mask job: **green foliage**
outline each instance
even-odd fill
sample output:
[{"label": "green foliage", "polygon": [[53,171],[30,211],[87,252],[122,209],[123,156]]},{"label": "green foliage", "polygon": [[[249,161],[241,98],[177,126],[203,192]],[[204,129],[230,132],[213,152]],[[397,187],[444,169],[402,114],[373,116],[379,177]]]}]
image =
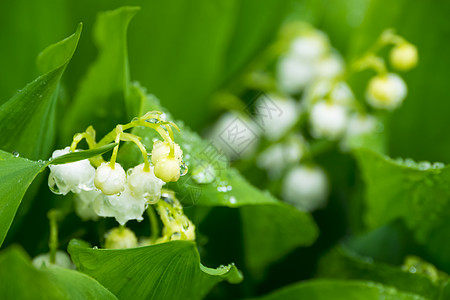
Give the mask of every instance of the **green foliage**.
[{"label": "green foliage", "polygon": [[42,171],[45,167],[45,162],[34,162],[24,158],[16,157],[12,154],[0,150],[0,169],[2,170],[0,174],[0,191],[1,195],[0,200],[0,247],[3,242],[7,232],[11,224],[22,199],[26,191],[38,173]]},{"label": "green foliage", "polygon": [[83,242],[74,240],[70,243],[68,250],[74,262],[81,271],[86,273],[97,280],[121,299],[202,299],[213,286],[221,281],[226,280],[232,283],[237,283],[242,280],[242,276],[234,265],[213,269],[207,268],[201,265],[198,253],[194,243],[183,241],[177,241],[150,246],[128,249],[115,250],[93,249]]},{"label": "green foliage", "polygon": [[83,131],[94,122],[98,122],[101,126],[96,126],[99,135],[103,135],[113,128],[117,122],[123,122],[127,120],[123,99],[129,80],[128,61],[126,43],[126,34],[129,23],[140,8],[135,7],[123,7],[116,10],[101,13],[98,17],[94,30],[94,40],[99,50],[99,53],[96,61],[90,68],[82,83],[68,112],[64,124],[63,139],[69,142],[74,133]]},{"label": "green foliage", "polygon": [[394,288],[371,282],[355,281],[321,280],[310,281],[310,282],[295,284],[274,292],[272,294],[254,299],[267,300],[283,300],[298,299],[323,300],[327,299],[344,300],[357,300],[361,299],[374,300],[380,299],[393,300],[424,300],[427,298],[412,294],[398,291]]},{"label": "green foliage", "polygon": [[57,266],[44,266],[38,270],[32,265],[28,256],[21,248],[15,247],[11,247],[2,252],[0,256],[0,280],[2,283],[0,286],[0,297],[3,299],[39,299],[70,300],[83,299],[117,299],[113,294],[93,279],[79,272],[72,270],[64,269]]},{"label": "green foliage", "polygon": [[76,48],[81,32],[81,23],[77,30],[73,35],[62,41],[47,48],[41,55],[39,59],[41,67],[46,73],[30,83],[7,102],[0,106],[0,129],[2,133],[0,136],[0,148],[7,151],[16,151],[25,157],[32,159],[46,159],[50,153],[55,141],[56,131],[56,108],[59,82],[63,73],[67,66]]},{"label": "green foliage", "polygon": [[[177,183],[171,186],[180,194],[179,198],[188,205],[239,207],[244,237],[244,250],[247,266],[257,278],[261,276],[265,268],[271,263],[298,247],[311,245],[317,237],[318,231],[314,221],[308,213],[302,212],[293,207],[279,201],[267,192],[262,192],[251,185],[234,169],[228,167],[228,161],[224,154],[219,152],[213,144],[201,138],[185,126],[180,126],[180,132],[174,132],[175,139],[186,154],[184,160],[192,173],[207,166],[213,168],[214,178],[209,183],[199,183],[190,175],[180,179]],[[168,120],[172,120],[169,112],[163,107],[155,97],[146,95],[138,85],[134,85],[132,94],[140,97],[141,106],[140,115],[148,111],[156,110],[165,112]],[[134,133],[142,138],[143,143],[148,147],[157,136],[154,131],[146,128],[135,128]],[[134,145],[128,144],[129,148],[123,147],[121,154],[123,158],[134,159],[140,155]],[[176,124],[183,124],[177,120]],[[138,102],[132,99],[128,100]]]}]

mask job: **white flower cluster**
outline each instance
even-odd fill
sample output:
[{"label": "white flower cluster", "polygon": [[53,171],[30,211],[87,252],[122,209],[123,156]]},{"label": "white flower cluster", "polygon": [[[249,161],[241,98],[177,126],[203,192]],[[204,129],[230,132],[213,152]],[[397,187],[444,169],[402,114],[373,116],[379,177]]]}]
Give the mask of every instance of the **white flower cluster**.
[{"label": "white flower cluster", "polygon": [[[125,172],[122,166],[116,162],[113,166],[110,162],[102,163],[96,170],[90,163],[88,159],[60,165],[50,165],[49,187],[56,193],[65,195],[70,191],[76,194],[75,201],[75,208],[78,215],[85,220],[91,219],[95,220],[99,217],[113,217],[122,225],[128,221],[133,219],[141,221],[143,213],[149,204],[153,204],[159,200],[161,195],[161,188],[166,183],[155,175],[153,167],[150,165],[148,170],[144,169],[144,163],[134,167]],[[69,153],[69,147],[62,150],[56,150],[51,157],[55,158],[61,155]],[[179,156],[181,151],[178,147]],[[168,171],[173,173],[173,169]]]}]

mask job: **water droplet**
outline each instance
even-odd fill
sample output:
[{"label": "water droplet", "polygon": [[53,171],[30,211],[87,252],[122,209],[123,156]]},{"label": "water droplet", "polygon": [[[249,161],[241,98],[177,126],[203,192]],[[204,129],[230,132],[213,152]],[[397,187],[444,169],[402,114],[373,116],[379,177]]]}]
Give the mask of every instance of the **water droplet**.
[{"label": "water droplet", "polygon": [[217,189],[218,192],[228,192],[232,190],[232,186],[228,185],[226,186],[218,186]]},{"label": "water droplet", "polygon": [[194,169],[192,173],[192,178],[193,178],[195,182],[202,184],[206,184],[210,183],[214,181],[216,177],[216,172],[214,168],[211,164],[203,164],[205,165],[201,165]]},{"label": "water droplet", "polygon": [[431,168],[431,163],[427,161],[423,161],[418,163],[418,168],[421,170],[427,170]]},{"label": "water droplet", "polygon": [[237,202],[236,198],[233,196],[231,196],[229,200],[230,204],[236,204]]},{"label": "water droplet", "polygon": [[188,173],[188,169],[187,165],[183,162],[180,167],[180,176],[184,176]]},{"label": "water droplet", "polygon": [[134,117],[131,121],[131,122],[135,122],[139,121],[139,118],[138,117]]},{"label": "water droplet", "polygon": [[151,123],[153,124],[157,124],[161,122],[159,120],[155,118],[152,118],[150,119],[145,120],[145,122]]},{"label": "water droplet", "polygon": [[170,238],[170,240],[180,240],[181,238],[181,234],[180,232],[176,232],[172,234]]},{"label": "water droplet", "polygon": [[432,166],[432,168],[437,169],[445,168],[445,164],[441,162],[435,162]]},{"label": "water droplet", "polygon": [[17,151],[13,151],[12,153],[14,157],[19,157],[20,155],[21,154]]},{"label": "water droplet", "polygon": [[93,249],[96,250],[98,249],[98,246],[94,246]]}]

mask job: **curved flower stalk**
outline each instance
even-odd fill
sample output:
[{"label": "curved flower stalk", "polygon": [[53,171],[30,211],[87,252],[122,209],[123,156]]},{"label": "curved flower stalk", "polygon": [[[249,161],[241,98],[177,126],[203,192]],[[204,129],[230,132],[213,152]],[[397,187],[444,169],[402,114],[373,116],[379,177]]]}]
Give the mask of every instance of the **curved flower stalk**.
[{"label": "curved flower stalk", "polygon": [[[164,225],[163,236],[158,242],[168,241],[175,239],[195,239],[195,227],[184,214],[180,203],[170,191],[165,191],[161,201],[162,188],[167,182],[176,181],[187,172],[183,165],[183,175],[180,170],[183,163],[183,153],[179,145],[175,143],[172,128],[179,130],[175,124],[165,120],[162,113],[157,111],[152,111],[125,124],[120,124],[97,143],[95,129],[90,125],[85,132],[76,134],[70,146],[63,149],[54,151],[53,158],[76,151],[79,143],[84,139],[91,150],[113,142],[117,143],[113,150],[110,160],[106,161],[100,156],[71,163],[50,166],[49,186],[54,193],[65,195],[69,192],[76,194],[75,201],[75,211],[84,220],[96,220],[100,217],[114,217],[119,224],[124,225],[130,220],[143,221],[143,214],[150,205],[155,205]],[[121,164],[116,161],[120,143],[125,141],[134,143],[140,151],[144,162],[125,171]],[[126,229],[120,229],[110,231],[106,238],[108,248],[124,247],[133,247],[137,245],[137,239],[132,238],[133,233]],[[138,136],[125,131],[138,126],[142,126],[154,129],[160,135],[162,140],[156,140],[153,145],[151,161],[148,152]]]}]

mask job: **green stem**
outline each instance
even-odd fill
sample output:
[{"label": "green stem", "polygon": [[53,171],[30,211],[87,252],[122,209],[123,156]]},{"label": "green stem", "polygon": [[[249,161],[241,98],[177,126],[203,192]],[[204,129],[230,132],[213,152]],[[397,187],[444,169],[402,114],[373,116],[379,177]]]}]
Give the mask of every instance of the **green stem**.
[{"label": "green stem", "polygon": [[147,213],[150,221],[151,231],[151,235],[150,239],[152,244],[156,241],[159,235],[159,225],[157,216],[153,207],[153,206],[150,205],[147,210]]},{"label": "green stem", "polygon": [[55,264],[56,260],[56,253],[59,245],[58,244],[58,230],[57,221],[59,212],[53,209],[48,212],[48,217],[50,225],[50,236],[49,241],[50,259],[50,263]]}]

